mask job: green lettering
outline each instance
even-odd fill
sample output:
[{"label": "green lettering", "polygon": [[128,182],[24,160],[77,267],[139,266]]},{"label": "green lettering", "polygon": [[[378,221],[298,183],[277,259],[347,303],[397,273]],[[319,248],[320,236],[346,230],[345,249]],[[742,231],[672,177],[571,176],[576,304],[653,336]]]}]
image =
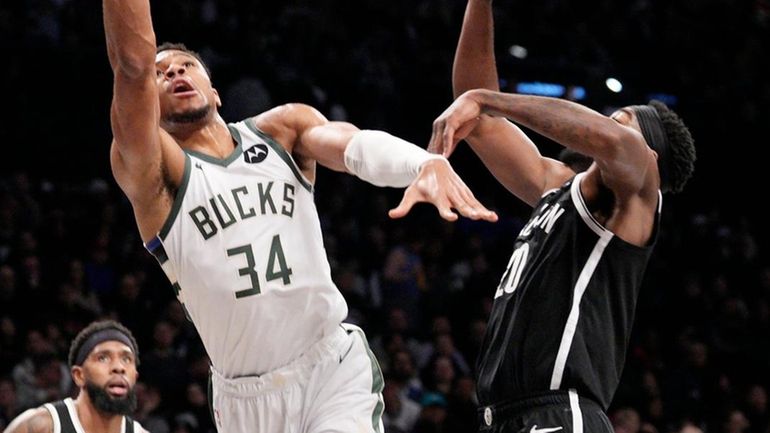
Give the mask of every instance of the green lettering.
[{"label": "green lettering", "polygon": [[199,206],[189,212],[189,214],[204,239],[207,240],[216,234],[218,230],[216,226],[210,218],[208,211],[203,206]]},{"label": "green lettering", "polygon": [[[284,200],[285,204],[282,208],[282,214],[291,217],[293,216],[295,187],[294,185],[288,184],[284,184]],[[287,209],[287,204],[289,205]]]},{"label": "green lettering", "polygon": [[[275,235],[272,240],[267,266],[266,275],[266,280],[270,281],[281,278],[284,285],[290,284],[290,277],[292,274],[292,269],[288,268],[280,240],[280,235]],[[278,271],[274,271],[276,259],[277,259],[279,268]]]},{"label": "green lettering", "polygon": [[276,214],[276,209],[271,196],[270,191],[273,185],[272,181],[267,184],[267,188],[263,190],[263,184],[261,183],[258,184],[258,190],[261,209],[262,215],[266,214],[266,204],[268,204],[273,214]]},{"label": "green lettering", "polygon": [[246,186],[242,186],[242,187],[234,189],[231,192],[235,201],[241,220],[252,217],[256,215],[254,208],[249,208],[249,213],[244,213],[243,206],[238,195],[238,193],[245,195],[249,194],[248,193]]},{"label": "green lettering", "polygon": [[224,221],[214,198],[209,199],[211,205],[218,220],[222,229],[226,228],[236,222],[236,220],[232,212],[229,208],[220,193],[217,197],[223,208],[226,212],[228,216],[229,220],[228,221]]},{"label": "green lettering", "polygon": [[247,266],[239,269],[238,268],[239,276],[244,276],[248,275],[250,277],[251,287],[247,289],[236,291],[235,295],[237,299],[248,296],[255,295],[260,293],[260,289],[258,275],[255,269],[256,264],[251,245],[247,244],[239,247],[228,249],[227,252],[228,257],[240,254],[244,254],[246,258]]}]

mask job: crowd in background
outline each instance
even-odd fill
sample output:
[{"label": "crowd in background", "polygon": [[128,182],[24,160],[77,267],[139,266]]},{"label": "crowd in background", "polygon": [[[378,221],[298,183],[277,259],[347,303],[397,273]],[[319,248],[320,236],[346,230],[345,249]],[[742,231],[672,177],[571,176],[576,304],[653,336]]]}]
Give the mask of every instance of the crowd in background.
[{"label": "crowd in background", "polygon": [[[609,414],[617,433],[770,433],[770,264],[763,218],[750,182],[762,160],[751,157],[768,127],[770,108],[770,46],[770,4],[765,0],[588,2],[496,0],[498,59],[503,87],[511,90],[516,79],[539,79],[586,86],[587,104],[597,109],[637,102],[652,92],[676,95],[676,107],[694,131],[700,157],[689,193],[664,199],[662,231],[642,291],[624,375]],[[28,0],[0,3],[0,89],[11,112],[4,115],[0,130],[5,155],[0,161],[0,429],[23,409],[73,394],[66,360],[70,339],[91,320],[107,316],[123,322],[138,338],[141,358],[137,418],[151,433],[213,432],[207,404],[208,356],[155,260],[142,247],[129,205],[110,177],[108,159],[111,77],[104,47],[100,4],[81,0]],[[350,307],[349,321],[363,327],[385,373],[385,433],[472,432],[477,423],[473,368],[496,286],[512,251],[513,240],[528,217],[528,210],[499,186],[467,149],[460,149],[452,161],[483,202],[501,213],[497,224],[467,221],[443,223],[431,208],[419,205],[406,220],[389,221],[386,210],[398,203],[400,191],[374,188],[346,175],[320,171],[315,193],[333,276]],[[165,0],[152,2],[158,40],[182,41],[202,53],[224,98],[223,116],[234,121],[287,101],[309,102],[330,118],[351,121],[364,128],[382,128],[419,143],[427,140],[432,120],[451,100],[451,63],[465,3],[459,0],[237,2],[233,0]],[[624,77],[625,94],[609,94],[602,88],[605,75]],[[526,60],[505,55],[513,43],[528,47]],[[554,145],[538,138],[547,153]]]}]

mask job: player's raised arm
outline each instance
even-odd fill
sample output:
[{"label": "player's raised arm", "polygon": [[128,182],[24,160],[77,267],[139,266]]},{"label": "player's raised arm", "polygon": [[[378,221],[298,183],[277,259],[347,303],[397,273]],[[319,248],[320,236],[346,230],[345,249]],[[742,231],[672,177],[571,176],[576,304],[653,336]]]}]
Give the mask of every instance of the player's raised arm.
[{"label": "player's raised arm", "polygon": [[111,107],[111,122],[114,139],[112,154],[113,170],[119,183],[132,201],[136,201],[149,182],[158,182],[160,174],[159,166],[161,158],[159,122],[159,108],[155,61],[156,41],[151,22],[149,0],[103,0],[103,14],[108,56],[114,75],[113,101]]},{"label": "player's raised arm", "polygon": [[417,146],[383,131],[361,130],[351,124],[343,122],[330,122],[320,113],[311,107],[299,103],[274,109],[256,118],[257,126],[270,131],[280,143],[289,143],[290,150],[309,179],[314,179],[314,160],[333,170],[351,173],[364,180],[377,186],[408,187],[400,205],[389,213],[391,217],[397,218],[405,216],[416,202],[427,202],[436,206],[442,218],[452,221],[457,219],[457,215],[450,209],[455,209],[462,215],[469,218],[496,221],[497,216],[479,203],[445,158],[430,154]]},{"label": "player's raised arm", "polygon": [[648,176],[650,148],[646,144],[642,134],[623,121],[605,116],[580,104],[556,98],[510,94],[479,89],[466,92],[437,119],[432,140],[441,140],[447,143],[454,140],[455,131],[459,131],[477,116],[484,114],[508,118],[529,128],[569,148],[594,158],[602,171],[604,183],[616,192],[639,192],[650,179],[658,176]]},{"label": "player's raised arm", "polygon": [[[538,201],[542,193],[552,183],[549,178],[558,177],[560,181],[569,174],[564,171],[563,165],[542,157],[535,145],[518,127],[503,119],[480,114],[471,124],[465,125],[466,131],[455,141],[432,140],[429,150],[447,156],[451,155],[460,139],[464,138],[498,181],[517,197],[532,205]],[[452,73],[453,93],[456,98],[469,90],[479,88],[499,91],[498,76],[495,63],[494,44],[493,9],[491,0],[468,0],[462,28],[455,55]]]},{"label": "player's raised arm", "polygon": [[459,41],[456,49],[452,72],[452,81],[454,97],[458,97],[466,91],[476,88],[483,88],[491,90],[499,90],[498,78],[494,50],[494,33],[492,0],[468,0],[465,13]]}]

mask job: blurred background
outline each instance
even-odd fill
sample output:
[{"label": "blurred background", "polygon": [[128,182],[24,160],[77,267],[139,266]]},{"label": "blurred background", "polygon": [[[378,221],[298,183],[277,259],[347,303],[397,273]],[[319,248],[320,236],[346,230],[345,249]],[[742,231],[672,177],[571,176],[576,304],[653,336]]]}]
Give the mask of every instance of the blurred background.
[{"label": "blurred background", "polygon": [[[572,99],[603,112],[657,98],[671,105],[690,126],[699,152],[695,175],[684,194],[664,198],[664,225],[640,299],[625,371],[609,415],[617,432],[770,432],[767,393],[770,386],[770,266],[765,218],[760,209],[766,200],[763,155],[770,130],[770,2],[766,0],[495,1],[496,49],[502,89]],[[142,247],[128,203],[113,181],[109,169],[111,74],[105,51],[100,2],[77,0],[11,0],[0,2],[0,86],[4,107],[0,123],[0,415],[0,429],[20,411],[74,392],[64,360],[72,337],[90,320],[109,316],[126,324],[138,337],[142,359],[137,418],[153,433],[213,432],[206,402],[207,357],[194,328],[185,317],[157,263]],[[401,191],[374,188],[349,176],[321,170],[315,192],[333,275],[350,306],[349,321],[363,326],[385,372],[386,433],[475,432],[474,364],[495,289],[529,209],[498,185],[468,148],[461,146],[451,161],[484,204],[500,212],[498,224],[472,222],[442,223],[432,209],[421,205],[404,221],[388,221],[386,210],[397,205]],[[201,53],[224,100],[223,117],[233,122],[286,102],[310,103],[331,119],[351,121],[361,128],[382,129],[425,146],[435,117],[451,102],[451,64],[465,6],[464,0],[324,0],[306,1],[165,0],[152,2],[157,41],[183,42]],[[560,147],[533,134],[545,155],[555,156]]]}]

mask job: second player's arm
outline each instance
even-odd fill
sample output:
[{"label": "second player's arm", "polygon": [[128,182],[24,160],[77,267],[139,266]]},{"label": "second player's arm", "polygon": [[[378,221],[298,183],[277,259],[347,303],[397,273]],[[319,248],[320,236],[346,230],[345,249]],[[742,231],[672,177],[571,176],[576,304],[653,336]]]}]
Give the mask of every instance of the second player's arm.
[{"label": "second player's arm", "polygon": [[[542,193],[553,181],[549,182],[555,168],[564,171],[562,164],[543,157],[533,142],[515,125],[502,118],[481,115],[466,139],[470,146],[498,181],[512,193],[533,206],[539,199]],[[482,88],[492,90],[499,90],[499,83],[495,60],[494,43],[493,9],[491,0],[468,0],[462,28],[455,55],[452,73],[453,92],[455,99],[470,89]],[[438,142],[432,142],[439,146],[430,149],[448,156],[453,152],[456,143],[451,143],[445,146]]]},{"label": "second player's arm", "polygon": [[40,407],[41,408],[28,409],[12,421],[2,433],[53,433],[53,421],[48,411],[44,408]]},{"label": "second player's arm", "polygon": [[443,218],[454,221],[457,217],[449,208],[455,208],[464,216],[475,219],[496,220],[496,215],[482,206],[444,158],[436,158],[417,146],[381,131],[362,131],[352,124],[344,122],[330,122],[320,113],[311,107],[301,104],[289,104],[266,112],[256,118],[256,126],[272,135],[291,152],[307,177],[313,180],[315,176],[315,161],[336,171],[351,173],[370,183],[380,186],[403,187],[408,186],[401,205],[390,213],[392,217],[403,217],[415,202],[428,202],[436,206]]},{"label": "second player's arm", "polygon": [[591,157],[595,160],[601,170],[604,183],[614,190],[640,191],[646,178],[646,171],[649,167],[648,154],[649,150],[641,134],[633,128],[622,124],[589,108],[573,102],[556,98],[511,94],[478,89],[464,93],[437,121],[440,124],[433,129],[440,130],[444,141],[451,140],[452,129],[460,129],[460,125],[471,121],[474,111],[484,114],[507,118],[551,139],[564,146]]}]

